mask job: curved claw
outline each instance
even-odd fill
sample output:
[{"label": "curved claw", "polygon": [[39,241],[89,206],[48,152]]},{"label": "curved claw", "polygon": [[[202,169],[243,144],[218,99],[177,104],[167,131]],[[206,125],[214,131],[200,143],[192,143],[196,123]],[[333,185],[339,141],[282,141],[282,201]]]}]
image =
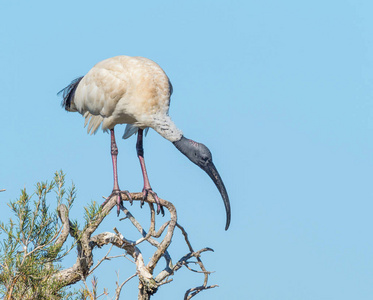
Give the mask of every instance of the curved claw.
[{"label": "curved claw", "polygon": [[162,213],[162,217],[163,216],[165,215],[164,210],[160,203],[159,199],[156,193],[150,188],[148,189],[144,188],[142,192],[143,192],[143,199],[141,201],[140,207],[142,208],[144,201],[147,197],[149,193],[151,194],[157,205],[157,214]]},{"label": "curved claw", "polygon": [[133,200],[131,196],[131,195],[128,190],[123,190],[125,191],[120,191],[124,193],[125,193],[131,205],[133,205]]},{"label": "curved claw", "polygon": [[116,194],[117,198],[117,215],[119,218],[120,211],[120,207],[123,206],[122,203],[121,192],[120,190],[113,190],[112,194],[110,195]]},{"label": "curved claw", "polygon": [[[110,196],[103,202],[101,206],[103,207],[113,195],[116,195],[117,197],[117,216],[119,216],[120,211],[120,207],[124,205],[122,203],[123,201],[121,197],[121,192],[118,188],[118,190],[113,190]],[[129,191],[124,191],[128,197],[127,192]]]},{"label": "curved claw", "polygon": [[103,207],[113,195],[116,195],[117,197],[117,216],[119,216],[121,206],[122,208],[123,206],[123,200],[121,194],[122,192],[125,193],[131,205],[133,204],[133,200],[130,193],[127,190],[121,191],[118,189],[114,190],[113,190],[110,196],[103,202],[101,206]]}]

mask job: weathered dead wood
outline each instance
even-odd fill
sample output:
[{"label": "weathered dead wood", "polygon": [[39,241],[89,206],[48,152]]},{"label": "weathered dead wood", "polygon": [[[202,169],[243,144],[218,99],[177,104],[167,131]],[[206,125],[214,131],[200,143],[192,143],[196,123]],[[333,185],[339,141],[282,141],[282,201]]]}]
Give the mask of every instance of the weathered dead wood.
[{"label": "weathered dead wood", "polygon": [[[78,255],[76,262],[72,267],[57,272],[54,276],[52,280],[58,280],[63,286],[67,286],[83,280],[88,276],[104,261],[108,258],[110,251],[93,267],[93,251],[96,247],[100,248],[109,244],[124,250],[126,254],[132,257],[136,267],[136,273],[121,284],[117,284],[116,295],[116,299],[119,299],[119,295],[124,284],[137,275],[139,279],[139,299],[149,299],[151,295],[155,293],[160,286],[173,281],[169,277],[183,266],[185,266],[192,271],[204,274],[205,278],[204,282],[202,286],[190,289],[185,293],[185,299],[189,299],[204,289],[212,288],[216,286],[207,286],[207,278],[210,273],[205,268],[200,258],[201,253],[214,250],[208,248],[204,248],[198,251],[194,251],[188,239],[187,234],[184,228],[177,224],[177,213],[175,208],[172,203],[160,198],[160,204],[170,212],[170,219],[161,226],[157,232],[155,229],[155,212],[153,206],[155,202],[151,195],[144,200],[149,204],[150,210],[150,217],[151,223],[147,233],[140,224],[134,217],[129,210],[122,206],[122,210],[126,216],[137,229],[140,233],[142,237],[136,241],[127,240],[117,228],[113,228],[114,232],[104,232],[92,236],[104,219],[116,205],[116,197],[112,196],[106,200],[105,204],[94,219],[80,232],[69,220],[69,212],[65,205],[58,206],[58,213],[62,223],[61,233],[56,242],[59,247],[65,243],[69,233],[76,240]],[[190,252],[184,256],[174,265],[170,256],[167,250],[174,234],[175,227],[179,228],[183,234]],[[156,248],[154,253],[146,265],[139,246],[142,242],[147,242]],[[152,274],[161,257],[165,258],[166,264],[163,270],[156,277]],[[142,201],[143,193],[130,193],[131,197],[133,201]],[[190,262],[196,264],[200,267],[201,271],[195,270],[189,267]],[[127,193],[121,192],[122,199],[128,201]],[[159,238],[165,230],[167,230],[165,235],[160,242],[155,239]],[[197,261],[188,261],[194,257]]]}]

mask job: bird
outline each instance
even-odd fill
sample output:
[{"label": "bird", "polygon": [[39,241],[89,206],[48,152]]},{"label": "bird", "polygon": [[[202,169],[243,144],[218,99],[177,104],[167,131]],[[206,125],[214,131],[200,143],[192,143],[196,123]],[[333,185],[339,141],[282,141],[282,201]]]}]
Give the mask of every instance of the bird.
[{"label": "bird", "polygon": [[[226,212],[226,221],[225,230],[229,229],[231,218],[231,208],[228,194],[224,184],[213,162],[211,153],[207,146],[185,137],[182,132],[175,124],[169,115],[170,100],[173,90],[172,85],[164,70],[155,62],[145,57],[120,55],[103,60],[92,67],[85,76],[78,77],[57,94],[63,97],[61,105],[68,112],[79,112],[85,119],[88,134],[95,134],[100,127],[104,131],[110,131],[111,141],[111,153],[113,168],[114,185],[112,195],[117,196],[117,214],[119,214],[122,201],[118,182],[117,167],[117,161],[118,149],[115,138],[114,127],[119,124],[126,124],[123,140],[137,133],[136,151],[141,167],[144,183],[143,192],[143,200],[151,193],[157,205],[157,213],[163,210],[158,197],[151,187],[145,165],[143,145],[143,136],[150,127],[167,140],[172,142],[174,146],[192,162],[205,171],[215,184],[220,193],[224,203]],[[127,195],[132,205],[132,200],[128,191],[124,191]]]}]

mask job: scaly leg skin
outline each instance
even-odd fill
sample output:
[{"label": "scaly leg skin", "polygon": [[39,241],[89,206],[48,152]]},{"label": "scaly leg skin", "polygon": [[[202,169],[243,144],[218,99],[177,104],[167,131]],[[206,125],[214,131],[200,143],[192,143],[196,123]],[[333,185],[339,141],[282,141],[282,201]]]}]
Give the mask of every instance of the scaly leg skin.
[{"label": "scaly leg skin", "polygon": [[143,129],[139,129],[138,132],[137,144],[136,145],[137,155],[139,159],[142,171],[144,182],[144,187],[142,191],[143,193],[143,199],[141,202],[141,207],[143,206],[144,202],[150,192],[154,199],[157,204],[157,213],[162,212],[163,217],[164,215],[164,210],[160,203],[159,199],[157,195],[152,189],[150,185],[147,173],[144,159],[143,140]]},{"label": "scaly leg skin", "polygon": [[[120,211],[120,207],[123,206],[122,203],[121,192],[119,188],[118,182],[117,167],[117,160],[118,150],[115,139],[114,129],[110,129],[111,135],[111,152],[113,167],[114,183],[114,187],[112,193],[108,199],[113,195],[117,195],[117,215],[119,216]],[[127,196],[131,204],[131,206],[133,202],[130,193],[127,191],[123,191]],[[105,205],[108,200],[107,200],[101,205],[103,206]]]}]

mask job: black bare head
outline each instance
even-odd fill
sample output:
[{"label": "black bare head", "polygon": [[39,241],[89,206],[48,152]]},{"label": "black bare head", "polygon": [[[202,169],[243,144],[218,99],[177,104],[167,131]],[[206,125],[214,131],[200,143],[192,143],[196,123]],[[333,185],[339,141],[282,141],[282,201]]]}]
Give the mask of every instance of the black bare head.
[{"label": "black bare head", "polygon": [[77,78],[74,80],[67,86],[63,89],[58,92],[57,94],[58,96],[62,94],[63,99],[61,103],[61,106],[65,108],[65,110],[70,111],[76,111],[75,106],[73,100],[75,93],[77,87],[81,80],[82,80],[83,76],[78,78]]},{"label": "black bare head", "polygon": [[204,170],[210,177],[214,182],[218,189],[223,199],[226,211],[226,224],[225,231],[229,228],[231,216],[230,204],[228,195],[226,189],[222,180],[219,174],[212,161],[212,156],[210,150],[206,146],[202,144],[186,138],[183,136],[179,141],[173,142],[177,149],[190,159],[192,162]]}]

